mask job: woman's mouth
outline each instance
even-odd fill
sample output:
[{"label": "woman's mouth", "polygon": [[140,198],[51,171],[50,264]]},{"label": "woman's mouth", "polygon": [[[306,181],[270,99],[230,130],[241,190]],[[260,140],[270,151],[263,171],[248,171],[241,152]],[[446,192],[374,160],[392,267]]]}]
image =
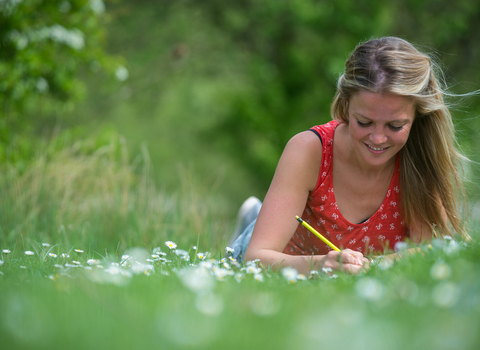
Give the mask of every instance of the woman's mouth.
[{"label": "woman's mouth", "polygon": [[384,151],[390,147],[374,147],[370,145],[366,144],[365,144],[370,150],[376,152],[380,152]]}]

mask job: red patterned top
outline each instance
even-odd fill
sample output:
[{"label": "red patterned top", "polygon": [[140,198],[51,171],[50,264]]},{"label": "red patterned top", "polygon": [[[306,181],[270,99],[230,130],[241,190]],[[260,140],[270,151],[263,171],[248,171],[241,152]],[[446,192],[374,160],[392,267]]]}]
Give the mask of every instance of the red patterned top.
[{"label": "red patterned top", "polygon": [[[317,184],[314,190],[309,195],[304,212],[301,217],[340,249],[347,248],[361,252],[365,255],[372,253],[383,253],[386,248],[392,249],[397,242],[404,240],[409,236],[401,215],[400,204],[399,175],[400,157],[397,156],[394,172],[385,199],[375,214],[362,223],[356,224],[351,223],[344,218],[338,208],[334,194],[332,176],[333,139],[335,130],[340,122],[334,120],[324,125],[316,126],[312,128],[321,138],[323,147],[322,163]],[[284,253],[292,255],[325,255],[332,249],[299,223],[295,233],[284,249]]]}]

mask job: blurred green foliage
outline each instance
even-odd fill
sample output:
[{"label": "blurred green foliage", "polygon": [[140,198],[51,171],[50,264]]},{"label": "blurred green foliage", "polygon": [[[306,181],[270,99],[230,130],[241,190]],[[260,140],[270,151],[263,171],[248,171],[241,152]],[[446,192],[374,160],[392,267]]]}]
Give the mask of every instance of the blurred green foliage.
[{"label": "blurred green foliage", "polygon": [[105,25],[109,18],[105,12],[105,4],[100,0],[73,0],[69,1],[57,0],[1,0],[0,8],[0,161],[9,159],[22,163],[24,159],[34,152],[36,140],[32,140],[32,135],[52,126],[58,118],[63,120],[85,94],[84,80],[86,71],[97,74],[102,71],[114,73],[121,67],[121,59],[108,55],[103,48],[105,41]]},{"label": "blurred green foliage", "polygon": [[[106,87],[100,95],[96,89],[88,104],[80,107],[80,115],[94,115],[93,123],[97,123],[99,115],[119,128],[121,133],[138,145],[147,141],[159,180],[170,187],[175,187],[178,164],[187,164],[197,176],[208,184],[218,181],[222,191],[240,202],[248,193],[263,197],[285,144],[291,136],[312,126],[330,120],[329,107],[335,91],[335,83],[349,54],[360,41],[386,35],[400,36],[416,44],[423,50],[433,55],[444,67],[447,82],[453,93],[465,93],[477,90],[480,76],[475,64],[480,57],[478,38],[474,33],[479,24],[480,3],[467,1],[394,1],[386,3],[370,0],[352,1],[264,1],[242,0],[233,3],[215,0],[198,2],[189,0],[151,2],[122,0],[109,9],[114,19],[110,26],[109,52],[126,56],[131,75],[120,87]],[[459,140],[466,153],[475,159],[480,140],[476,135],[480,105],[479,99],[453,99],[452,104],[459,103],[460,108],[454,108]],[[101,85],[97,80],[92,83],[91,88]]]},{"label": "blurred green foliage", "polygon": [[[106,12],[100,15],[91,10],[91,5],[102,1],[69,1],[30,2],[46,7],[44,12],[27,12],[27,1],[19,3],[17,13],[9,16],[10,25],[0,24],[0,33],[18,31],[24,21],[31,27],[60,25],[66,28],[78,28],[84,33],[85,47],[80,51],[51,39],[30,43],[22,50],[18,50],[17,39],[2,39],[15,54],[7,63],[18,68],[9,70],[7,81],[12,81],[10,96],[16,88],[25,91],[17,104],[31,109],[22,114],[22,121],[38,126],[38,109],[49,110],[50,103],[40,91],[44,78],[49,88],[48,94],[64,107],[53,113],[44,113],[42,127],[78,125],[84,127],[84,134],[104,124],[111,125],[127,138],[135,151],[148,147],[158,183],[173,190],[178,189],[179,169],[187,169],[205,185],[223,193],[237,203],[252,194],[262,198],[267,189],[283,147],[291,136],[312,126],[330,120],[329,107],[335,91],[335,83],[349,54],[360,41],[386,35],[401,36],[433,55],[444,67],[447,82],[453,93],[466,93],[479,89],[480,73],[475,64],[480,58],[479,32],[480,2],[463,0],[452,2],[444,0],[393,1],[386,3],[371,0],[349,1],[304,0],[300,1],[274,0],[205,1],[181,0],[174,1],[120,0],[106,3]],[[478,98],[452,99],[454,116],[461,146],[472,159],[480,161],[476,154],[480,144],[477,134],[480,103]],[[101,74],[88,74],[100,63],[109,66],[107,57],[124,56],[128,70],[117,71],[120,82]],[[80,96],[82,90],[73,78],[79,73],[86,80],[86,99],[71,113],[65,110],[65,96]],[[38,66],[45,70],[36,70],[24,55],[35,48]],[[15,69],[31,72],[26,81],[19,79]],[[474,180],[468,191],[478,194]],[[67,3],[71,5],[68,14],[60,11]],[[478,171],[467,171],[470,178],[475,175]],[[105,57],[102,47],[110,54]]]}]

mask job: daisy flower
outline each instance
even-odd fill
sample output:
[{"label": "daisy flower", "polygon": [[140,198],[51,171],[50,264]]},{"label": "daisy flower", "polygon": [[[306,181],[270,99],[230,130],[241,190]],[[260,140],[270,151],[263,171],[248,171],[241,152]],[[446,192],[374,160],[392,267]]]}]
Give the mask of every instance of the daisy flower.
[{"label": "daisy flower", "polygon": [[258,273],[254,275],[254,279],[259,282],[263,282],[264,280],[263,275],[262,275],[259,273]]},{"label": "daisy flower", "polygon": [[226,247],[225,249],[227,254],[232,254],[234,253],[234,249],[230,247]]},{"label": "daisy flower", "polygon": [[296,283],[296,282],[299,277],[297,270],[292,267],[286,267],[281,270],[282,274],[287,281],[291,284]]},{"label": "daisy flower", "polygon": [[7,249],[3,249],[2,252],[2,253],[6,254],[10,254],[11,252],[11,251]]},{"label": "daisy flower", "polygon": [[177,247],[176,243],[175,243],[171,241],[166,241],[165,244],[170,250],[175,249]]},{"label": "daisy flower", "polygon": [[259,274],[261,272],[261,268],[258,267],[252,264],[250,264],[243,269],[246,273],[251,274]]},{"label": "daisy flower", "polygon": [[84,251],[80,249],[74,249],[75,252],[80,253],[84,253]]},{"label": "daisy flower", "polygon": [[35,254],[33,251],[25,251],[25,255],[32,256]]},{"label": "daisy flower", "polygon": [[52,258],[57,258],[57,254],[53,253],[49,253],[48,255]]},{"label": "daisy flower", "polygon": [[235,280],[240,283],[244,277],[244,274],[240,273],[236,273],[238,274],[235,274]]},{"label": "daisy flower", "polygon": [[42,243],[42,246],[45,247],[50,247],[50,244],[48,243]]},{"label": "daisy flower", "polygon": [[214,273],[218,280],[224,280],[225,277],[230,274],[228,270],[221,268],[219,268],[215,270]]},{"label": "daisy flower", "polygon": [[199,253],[198,252],[197,257],[202,260],[205,259],[205,254],[203,253]]}]

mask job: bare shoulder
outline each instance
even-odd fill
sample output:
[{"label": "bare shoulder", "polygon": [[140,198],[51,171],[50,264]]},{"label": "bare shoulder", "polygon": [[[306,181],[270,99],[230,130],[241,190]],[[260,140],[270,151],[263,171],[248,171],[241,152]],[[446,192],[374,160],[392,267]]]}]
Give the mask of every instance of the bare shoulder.
[{"label": "bare shoulder", "polygon": [[295,152],[299,156],[308,157],[306,158],[313,157],[317,160],[319,156],[321,161],[322,154],[322,144],[319,137],[314,133],[310,131],[305,131],[300,133],[299,133],[292,137],[287,144],[285,150],[287,152]]},{"label": "bare shoulder", "polygon": [[322,145],[318,136],[310,131],[304,131],[292,137],[287,144],[278,165],[277,171],[289,174],[299,180],[304,184],[307,184],[308,189],[311,190],[315,187],[318,177],[322,160]]}]

